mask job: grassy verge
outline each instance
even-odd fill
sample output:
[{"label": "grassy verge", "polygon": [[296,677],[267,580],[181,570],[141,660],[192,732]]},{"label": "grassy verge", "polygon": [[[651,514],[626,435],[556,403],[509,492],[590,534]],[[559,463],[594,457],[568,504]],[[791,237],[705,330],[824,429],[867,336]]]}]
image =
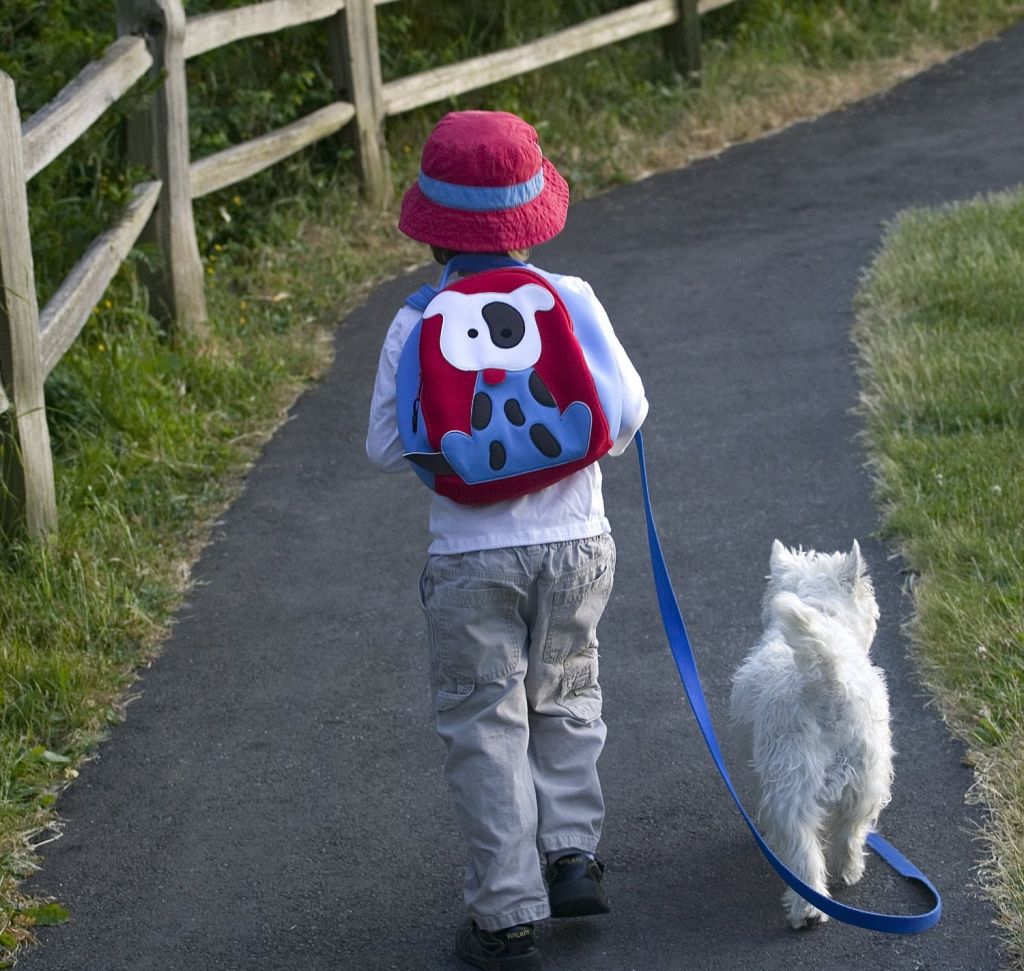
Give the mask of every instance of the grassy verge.
[{"label": "grassy verge", "polygon": [[903,215],[893,227],[859,297],[857,336],[864,360],[863,399],[887,533],[898,541],[914,574],[915,617],[912,632],[919,659],[953,726],[968,740],[979,777],[977,792],[990,809],[985,836],[991,853],[985,876],[1017,960],[1024,962],[1024,190],[932,211],[914,211]]},{"label": "grassy verge", "polygon": [[[5,542],[0,557],[0,946],[14,948],[37,923],[58,920],[61,914],[20,898],[17,882],[37,864],[33,847],[58,832],[55,799],[112,724],[121,720],[134,671],[155,653],[188,582],[189,569],[219,511],[238,493],[246,469],[301,388],[324,371],[338,317],[383,277],[424,258],[393,229],[394,213],[370,213],[327,146],[200,203],[197,218],[210,286],[211,336],[202,346],[168,342],[153,323],[132,265],[121,274],[74,348],[53,373],[47,389],[58,476],[60,533],[44,545]],[[683,85],[667,66],[656,37],[643,38],[390,122],[389,141],[398,185],[407,183],[416,169],[419,143],[439,113],[453,107],[488,107],[519,111],[539,127],[548,153],[571,180],[576,199],[656,169],[670,166],[864,96],[987,36],[1024,14],[1024,0],[906,0],[897,4],[860,0],[746,0],[705,17],[705,82],[699,90]],[[422,36],[414,21],[400,3],[381,8],[382,34]],[[385,63],[392,73],[418,68],[406,57]],[[535,17],[533,33],[562,25]],[[506,23],[505,43],[523,39]]]},{"label": "grassy verge", "polygon": [[213,244],[207,262],[212,333],[202,345],[166,340],[146,310],[146,294],[135,285],[135,267],[127,267],[46,387],[57,478],[59,531],[43,544],[8,538],[0,549],[0,949],[8,961],[36,924],[61,920],[61,910],[22,897],[17,884],[37,867],[36,847],[60,834],[55,799],[111,727],[122,720],[135,671],[153,657],[189,581],[190,569],[217,515],[239,491],[246,470],[301,389],[323,371],[330,359],[332,334],[340,307],[348,305],[386,268],[397,269],[408,256],[399,245],[380,253],[380,217],[362,211],[355,191],[342,187],[319,209],[356,233],[348,245],[326,239],[309,276],[297,271],[319,233],[296,216],[299,199],[286,209],[297,238],[241,263],[228,246]]}]

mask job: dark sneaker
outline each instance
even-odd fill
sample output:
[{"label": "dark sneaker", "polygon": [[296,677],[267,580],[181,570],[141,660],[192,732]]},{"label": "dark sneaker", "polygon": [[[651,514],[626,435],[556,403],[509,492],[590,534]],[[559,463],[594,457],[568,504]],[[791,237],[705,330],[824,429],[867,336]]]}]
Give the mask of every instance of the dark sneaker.
[{"label": "dark sneaker", "polygon": [[516,925],[492,932],[481,929],[471,921],[459,929],[456,944],[456,953],[459,958],[485,971],[538,971],[542,967],[540,951],[536,947],[533,924]]},{"label": "dark sneaker", "polygon": [[552,918],[576,917],[608,913],[611,909],[601,884],[605,866],[598,860],[581,853],[570,853],[548,864],[544,873],[548,886]]}]

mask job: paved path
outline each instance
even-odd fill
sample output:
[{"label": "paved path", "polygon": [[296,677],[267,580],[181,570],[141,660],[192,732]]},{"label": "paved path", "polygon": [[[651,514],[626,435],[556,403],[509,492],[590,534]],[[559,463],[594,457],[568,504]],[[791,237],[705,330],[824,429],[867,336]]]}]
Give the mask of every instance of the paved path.
[{"label": "paved path", "polygon": [[[833,924],[802,935],[785,930],[778,901],[781,887],[759,856],[712,769],[684,700],[654,609],[633,454],[606,464],[606,497],[619,547],[618,577],[601,635],[609,741],[602,762],[608,809],[604,850],[614,911],[608,918],[545,924],[540,936],[550,968],[614,971],[673,969],[997,969],[1000,959],[989,909],[972,890],[977,814],[963,799],[972,778],[911,669],[900,627],[908,612],[899,563],[872,536],[878,524],[859,442],[849,329],[851,297],[888,221],[897,211],[1006,187],[1024,180],[1024,26],[869,102],[573,207],[567,232],[535,256],[542,265],[580,273],[593,281],[648,387],[653,410],[646,429],[656,507],[726,753],[745,792],[752,792],[744,744],[725,718],[729,674],[757,636],[763,577],[772,538],[832,550],[859,537],[874,573],[884,615],[875,654],[890,675],[898,753],[895,797],[880,828],[941,885],[947,910],[941,925],[921,937],[893,938]],[[444,789],[426,689],[426,656],[415,587],[425,545],[426,494],[412,476],[377,476],[362,457],[365,413],[380,340],[393,310],[424,273],[384,284],[339,330],[337,364],[325,382],[305,395],[260,460],[197,567],[200,580],[123,725],[61,802],[67,835],[49,848],[33,890],[56,894],[73,915],[20,965],[29,970],[455,969],[449,945],[460,914],[460,843]],[[863,885],[843,899],[879,907],[914,907],[910,892],[875,860]]]}]

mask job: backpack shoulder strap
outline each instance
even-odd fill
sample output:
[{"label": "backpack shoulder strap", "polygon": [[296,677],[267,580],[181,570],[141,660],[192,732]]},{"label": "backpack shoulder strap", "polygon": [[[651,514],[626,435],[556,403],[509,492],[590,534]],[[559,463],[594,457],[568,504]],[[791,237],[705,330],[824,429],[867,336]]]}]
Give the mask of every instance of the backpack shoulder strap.
[{"label": "backpack shoulder strap", "polygon": [[526,263],[511,257],[493,254],[480,254],[466,253],[453,256],[445,266],[436,286],[424,284],[406,298],[405,303],[422,313],[437,294],[447,286],[449,276],[454,272],[471,273],[506,267],[527,267]]},{"label": "backpack shoulder strap", "polygon": [[433,299],[441,290],[429,284],[424,284],[405,298],[405,304],[410,306],[422,313]]}]

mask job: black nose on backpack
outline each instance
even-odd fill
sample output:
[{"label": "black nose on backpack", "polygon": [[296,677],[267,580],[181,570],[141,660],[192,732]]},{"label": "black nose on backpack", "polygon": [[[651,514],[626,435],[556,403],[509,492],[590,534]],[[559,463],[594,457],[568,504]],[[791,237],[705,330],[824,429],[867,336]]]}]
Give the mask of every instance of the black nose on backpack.
[{"label": "black nose on backpack", "polygon": [[488,326],[492,343],[499,348],[508,349],[515,347],[522,341],[525,335],[525,323],[523,318],[515,308],[508,304],[500,302],[493,302],[483,306],[482,315]]}]

